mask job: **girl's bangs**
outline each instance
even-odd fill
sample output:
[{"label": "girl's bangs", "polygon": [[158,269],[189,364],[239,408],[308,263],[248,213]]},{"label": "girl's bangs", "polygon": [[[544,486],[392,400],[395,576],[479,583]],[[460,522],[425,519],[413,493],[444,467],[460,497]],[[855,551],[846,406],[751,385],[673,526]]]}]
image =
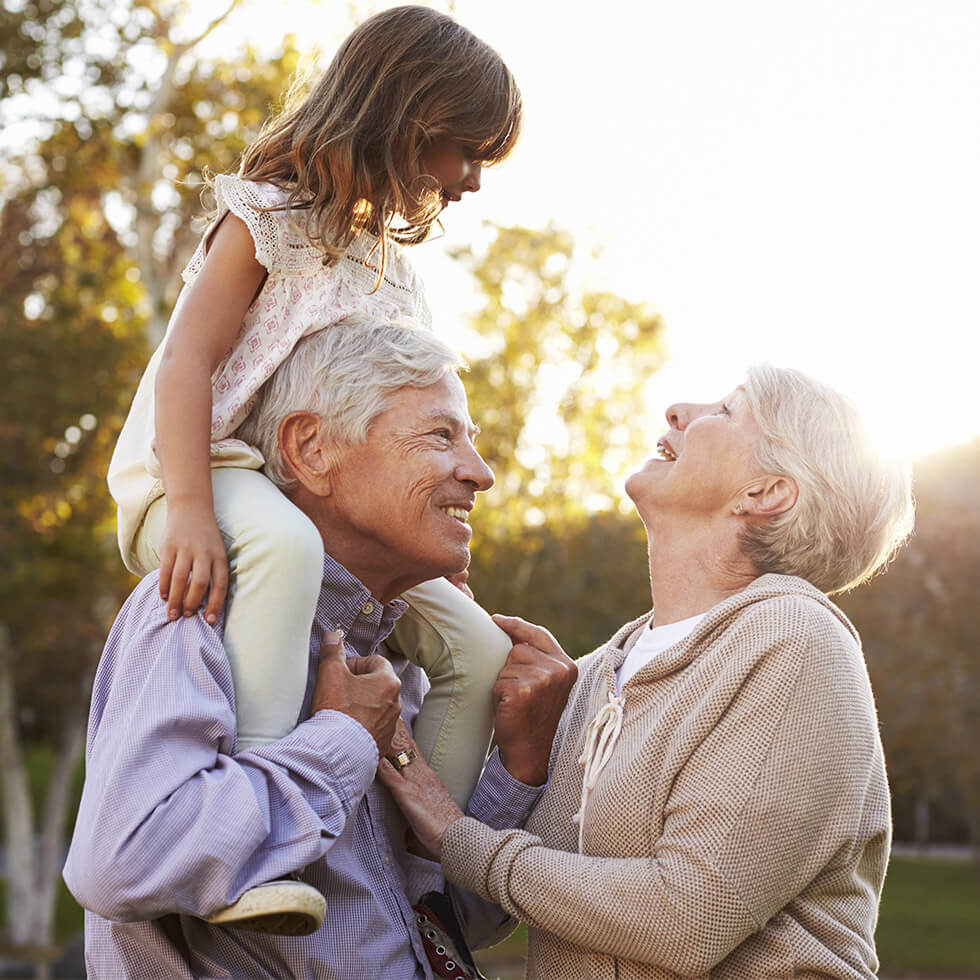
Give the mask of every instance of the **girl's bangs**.
[{"label": "girl's bangs", "polygon": [[459,137],[471,152],[475,159],[489,166],[505,159],[514,148],[520,136],[522,120],[522,104],[520,94],[511,79],[510,83],[488,97],[478,109],[468,114],[467,122],[471,124],[461,126]]}]

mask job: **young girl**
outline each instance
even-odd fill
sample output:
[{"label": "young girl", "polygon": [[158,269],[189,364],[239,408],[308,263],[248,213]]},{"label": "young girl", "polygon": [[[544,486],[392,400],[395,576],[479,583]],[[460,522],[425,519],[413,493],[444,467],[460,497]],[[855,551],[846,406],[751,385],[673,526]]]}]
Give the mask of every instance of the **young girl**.
[{"label": "young girl", "polygon": [[[522,114],[520,93],[499,55],[449,17],[427,8],[408,6],[386,10],[363,23],[343,43],[318,85],[300,104],[273,121],[245,153],[238,176],[219,176],[213,181],[218,210],[183,274],[185,284],[164,339],[143,377],[110,465],[109,486],[119,508],[119,542],[126,566],[140,575],[160,566],[160,592],[171,618],[195,615],[207,595],[204,617],[214,625],[228,595],[224,640],[234,676],[239,752],[276,740],[295,728],[307,682],[310,630],[322,575],[323,543],[312,523],[261,474],[262,456],[233,435],[251,409],[257,391],[301,337],[361,310],[391,319],[408,315],[429,326],[430,315],[419,283],[400,246],[422,242],[444,207],[480,187],[481,166],[503,160],[517,141]],[[411,606],[396,630],[394,647],[425,669],[433,685],[415,727],[415,737],[461,805],[465,805],[486,755],[492,715],[490,690],[511,643],[473,601],[444,579],[423,584],[404,596]],[[256,910],[271,911],[252,891],[214,920],[240,923]],[[270,926],[260,917],[247,927]]]}]

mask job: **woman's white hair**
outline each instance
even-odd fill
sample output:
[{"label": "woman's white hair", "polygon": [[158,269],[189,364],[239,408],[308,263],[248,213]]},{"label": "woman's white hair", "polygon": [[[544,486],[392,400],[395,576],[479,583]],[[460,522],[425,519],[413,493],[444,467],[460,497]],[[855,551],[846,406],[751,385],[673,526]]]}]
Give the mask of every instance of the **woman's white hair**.
[{"label": "woman's white hair", "polygon": [[909,466],[888,458],[876,449],[852,401],[798,371],[763,365],[750,368],[744,391],[750,411],[762,430],[757,460],[766,472],[793,478],[799,491],[796,505],[765,523],[744,523],[741,544],[760,573],[772,572],[802,577],[827,594],[843,591],[860,584],[888,562],[912,530],[914,513]]},{"label": "woman's white hair", "polygon": [[391,395],[402,387],[427,387],[466,367],[460,355],[429,330],[407,318],[396,321],[358,312],[299,341],[294,349],[264,385],[248,417],[235,432],[236,437],[258,448],[265,458],[264,473],[282,490],[292,489],[297,482],[281,455],[278,439],[279,423],[292,412],[308,411],[321,417],[329,443],[339,448],[364,443],[372,422],[385,411]]}]

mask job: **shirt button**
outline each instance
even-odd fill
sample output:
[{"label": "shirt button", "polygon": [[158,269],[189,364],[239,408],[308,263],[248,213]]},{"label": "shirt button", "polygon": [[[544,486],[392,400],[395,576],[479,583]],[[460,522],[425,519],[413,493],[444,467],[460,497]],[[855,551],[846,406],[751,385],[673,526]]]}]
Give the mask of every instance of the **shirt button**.
[{"label": "shirt button", "polygon": [[366,615],[370,615],[374,610],[374,605],[370,601],[365,603],[362,607],[362,613]]}]

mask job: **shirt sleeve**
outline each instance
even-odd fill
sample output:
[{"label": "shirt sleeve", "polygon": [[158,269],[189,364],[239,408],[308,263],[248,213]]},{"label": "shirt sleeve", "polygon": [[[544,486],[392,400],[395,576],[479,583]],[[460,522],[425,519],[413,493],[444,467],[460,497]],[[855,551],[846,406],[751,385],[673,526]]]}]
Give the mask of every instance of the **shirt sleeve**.
[{"label": "shirt sleeve", "polygon": [[218,635],[199,615],[170,623],[156,593],[155,576],[148,576],[113,628],[96,677],[89,731],[85,786],[63,877],[81,905],[110,920],[133,921],[174,913],[204,916],[232,902],[248,887],[289,874],[319,859],[343,831],[347,819],[374,778],[378,758],[374,740],[356,721],[338,712],[321,711],[283,738],[259,749],[233,755],[235,724],[231,671]]},{"label": "shirt sleeve", "polygon": [[[468,816],[451,824],[443,844],[442,863],[449,881],[501,906],[507,913],[578,946],[654,965],[687,976],[707,973],[805,887],[816,873],[849,847],[858,846],[856,820],[875,770],[875,721],[865,676],[862,684],[857,652],[810,623],[803,630],[830,645],[775,642],[740,688],[718,725],[708,732],[675,781],[665,807],[663,830],[649,857],[621,858],[590,856],[547,848],[539,837],[520,830],[495,830]],[[731,780],[732,758],[739,759],[740,779]]]},{"label": "shirt sleeve", "polygon": [[[479,781],[467,805],[467,814],[484,825],[498,830],[522,826],[546,786],[530,786],[515,779],[505,768],[495,747],[490,756]],[[501,941],[517,926],[517,920],[502,910],[498,904],[488,901],[471,891],[451,887],[450,892],[458,920],[469,944],[474,948],[486,947]]]},{"label": "shirt sleeve", "polygon": [[499,750],[494,748],[467,805],[467,814],[496,829],[522,827],[531,809],[543,793],[545,786],[530,786],[515,779],[507,770],[500,759]]}]

